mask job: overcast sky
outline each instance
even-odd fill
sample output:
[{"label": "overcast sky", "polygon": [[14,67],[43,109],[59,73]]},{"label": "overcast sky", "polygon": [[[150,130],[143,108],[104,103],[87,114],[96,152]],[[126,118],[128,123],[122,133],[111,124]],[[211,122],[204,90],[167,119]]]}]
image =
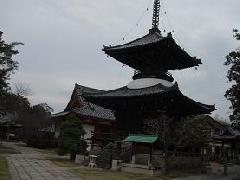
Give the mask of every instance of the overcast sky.
[{"label": "overcast sky", "polygon": [[[0,30],[4,32],[4,38],[7,42],[18,41],[25,43],[24,47],[18,47],[20,53],[16,58],[20,63],[19,70],[12,77],[11,83],[23,83],[30,87],[33,93],[29,98],[34,105],[45,101],[57,112],[62,111],[69,100],[75,83],[99,89],[114,89],[125,85],[130,81],[133,74],[133,70],[106,56],[101,50],[103,45],[123,43],[146,34],[151,26],[152,8],[153,0],[0,0]],[[178,83],[183,94],[197,101],[209,104],[216,104],[217,109],[214,113],[227,118],[230,112],[228,108],[229,104],[223,96],[229,85],[226,78],[227,69],[223,65],[227,53],[239,47],[238,42],[232,38],[232,29],[240,27],[239,14],[240,0],[162,0],[161,22],[159,27],[161,30],[172,31],[176,42],[191,55],[202,59],[203,64],[197,70],[193,68],[172,73]]]}]

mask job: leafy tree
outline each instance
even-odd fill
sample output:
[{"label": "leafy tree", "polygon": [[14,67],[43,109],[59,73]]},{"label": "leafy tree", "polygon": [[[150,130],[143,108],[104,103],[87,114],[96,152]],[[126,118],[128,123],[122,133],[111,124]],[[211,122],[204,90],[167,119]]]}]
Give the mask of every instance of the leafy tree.
[{"label": "leafy tree", "polygon": [[[233,83],[231,87],[231,88],[226,91],[225,96],[230,102],[231,100],[231,105],[230,109],[234,110],[232,111],[234,112],[230,115],[230,119],[231,121],[236,120],[240,120],[240,50],[238,49],[231,52],[227,55],[225,65],[230,67],[229,71],[228,69],[227,77],[229,81],[229,82]],[[236,29],[233,30],[234,34],[234,37],[238,40],[240,40],[240,34],[238,30]]]},{"label": "leafy tree", "polygon": [[208,128],[210,127],[210,123],[207,117],[203,116],[198,116],[194,117],[189,117],[184,120],[180,125],[179,131],[176,133],[178,133],[177,142],[176,144],[181,146],[184,147],[203,147],[209,142],[210,138],[210,132]]},{"label": "leafy tree", "polygon": [[240,40],[240,34],[238,29],[233,29],[234,37],[238,40]]},{"label": "leafy tree", "polygon": [[18,62],[14,60],[13,61],[13,56],[19,53],[18,52],[18,51],[13,48],[17,45],[23,45],[23,43],[15,42],[8,44],[2,39],[3,32],[0,31],[0,106],[1,106],[11,111],[18,111],[16,112],[28,111],[30,108],[30,104],[28,100],[28,99],[23,96],[9,92],[8,90],[10,89],[7,82],[10,78],[10,76],[18,67]]},{"label": "leafy tree", "polygon": [[31,107],[25,116],[25,117],[21,118],[20,122],[24,125],[24,127],[26,130],[25,136],[29,139],[30,138],[31,140],[31,136],[35,134],[35,133],[43,128],[49,127],[50,125],[50,117],[52,109],[46,103],[42,103],[42,104],[35,105]]},{"label": "leafy tree", "polygon": [[6,91],[1,93],[0,98],[0,106],[9,111],[16,112],[18,116],[18,122],[23,125],[23,129],[22,138],[26,139],[27,140],[31,140],[32,136],[39,130],[43,128],[48,127],[50,122],[50,116],[52,109],[45,103],[40,104],[32,106],[31,105],[29,101],[26,97],[8,92],[7,93]]},{"label": "leafy tree", "polygon": [[7,81],[8,80],[9,80],[11,73],[13,73],[18,67],[18,62],[14,60],[13,61],[13,56],[19,53],[18,51],[13,48],[17,45],[23,45],[23,43],[15,42],[8,44],[3,40],[2,39],[3,32],[0,31],[0,93],[9,89],[9,87]]},{"label": "leafy tree", "polygon": [[83,139],[85,132],[82,125],[81,121],[76,117],[72,115],[65,118],[65,120],[62,125],[60,133],[60,137],[59,150],[60,150],[64,153],[69,152],[71,155],[70,159],[74,161],[76,157],[76,154],[85,154],[87,145],[85,141]]},{"label": "leafy tree", "polygon": [[22,96],[17,95],[10,92],[2,92],[0,96],[0,106],[5,107],[3,108],[7,109],[11,111],[14,111],[19,112],[17,113],[29,111],[31,107],[29,102],[28,99]]},{"label": "leafy tree", "polygon": [[42,103],[44,104],[40,104],[32,106],[27,112],[28,113],[20,114],[19,122],[23,125],[23,128],[24,132],[23,137],[27,145],[34,147],[41,148],[45,148],[54,147],[56,144],[54,137],[54,134],[50,131],[51,123],[50,118],[51,112],[47,109],[44,107],[46,106],[50,108],[46,103]]},{"label": "leafy tree", "polygon": [[0,31],[0,107],[1,107],[9,111],[16,112],[18,116],[18,120],[23,126],[23,137],[26,139],[31,139],[32,135],[38,131],[35,131],[48,126],[49,122],[50,113],[54,110],[45,103],[39,104],[32,107],[29,101],[26,97],[29,93],[30,90],[22,84],[15,84],[15,93],[11,92],[9,85],[7,81],[10,79],[10,75],[16,70],[18,69],[18,62],[12,58],[19,53],[18,50],[13,49],[18,45],[23,45],[23,43],[18,42],[14,42],[9,44],[5,42],[2,38],[3,32]]}]

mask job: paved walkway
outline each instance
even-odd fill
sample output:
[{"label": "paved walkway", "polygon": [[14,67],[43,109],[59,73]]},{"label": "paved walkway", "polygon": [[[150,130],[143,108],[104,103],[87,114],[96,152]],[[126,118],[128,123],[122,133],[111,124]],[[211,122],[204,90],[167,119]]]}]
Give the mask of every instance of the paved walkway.
[{"label": "paved walkway", "polygon": [[69,172],[65,168],[59,167],[54,164],[49,160],[46,159],[41,153],[37,152],[34,148],[26,147],[18,145],[11,143],[4,143],[5,146],[11,147],[16,149],[22,153],[20,154],[16,154],[8,155],[7,159],[9,164],[10,170],[12,176],[12,180],[31,180],[29,179],[38,180],[75,180],[79,179]]},{"label": "paved walkway", "polygon": [[[33,148],[23,146],[25,145],[3,142],[4,146],[11,147],[22,153],[20,154],[12,154],[7,157],[12,177],[12,180],[31,180],[29,179],[36,180],[75,180],[80,179],[76,177],[72,174],[65,168],[56,166],[42,154]],[[227,180],[240,179],[240,166],[234,166],[229,169],[229,176],[223,176],[221,172],[217,170],[220,168],[215,167],[217,173],[211,173],[207,175],[201,175],[191,176],[179,178],[175,178],[172,180]]]}]

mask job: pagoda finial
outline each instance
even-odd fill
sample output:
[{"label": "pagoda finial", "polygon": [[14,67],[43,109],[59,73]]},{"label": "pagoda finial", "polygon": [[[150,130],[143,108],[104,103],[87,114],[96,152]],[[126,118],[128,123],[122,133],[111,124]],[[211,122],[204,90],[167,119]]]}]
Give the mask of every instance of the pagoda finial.
[{"label": "pagoda finial", "polygon": [[153,14],[152,23],[152,28],[154,29],[158,28],[159,23],[159,19],[160,7],[160,0],[154,0]]}]

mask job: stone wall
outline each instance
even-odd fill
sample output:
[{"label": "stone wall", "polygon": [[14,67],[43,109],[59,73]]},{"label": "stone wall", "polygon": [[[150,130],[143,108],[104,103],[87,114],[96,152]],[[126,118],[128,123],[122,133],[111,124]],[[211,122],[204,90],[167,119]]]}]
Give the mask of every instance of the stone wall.
[{"label": "stone wall", "polygon": [[106,146],[98,156],[96,160],[97,167],[107,169],[111,168],[112,160],[112,144],[110,144]]},{"label": "stone wall", "polygon": [[[173,169],[196,168],[201,166],[201,159],[200,157],[196,157],[178,156],[172,156],[174,157],[169,157],[168,164],[169,168],[172,169]],[[160,168],[164,167],[165,161],[164,162],[164,157],[162,156],[157,155],[153,155],[152,158],[152,166],[155,168]]]},{"label": "stone wall", "polygon": [[150,155],[148,154],[136,154],[135,157],[135,163],[137,164],[144,165],[148,165],[149,159],[150,159]]}]

